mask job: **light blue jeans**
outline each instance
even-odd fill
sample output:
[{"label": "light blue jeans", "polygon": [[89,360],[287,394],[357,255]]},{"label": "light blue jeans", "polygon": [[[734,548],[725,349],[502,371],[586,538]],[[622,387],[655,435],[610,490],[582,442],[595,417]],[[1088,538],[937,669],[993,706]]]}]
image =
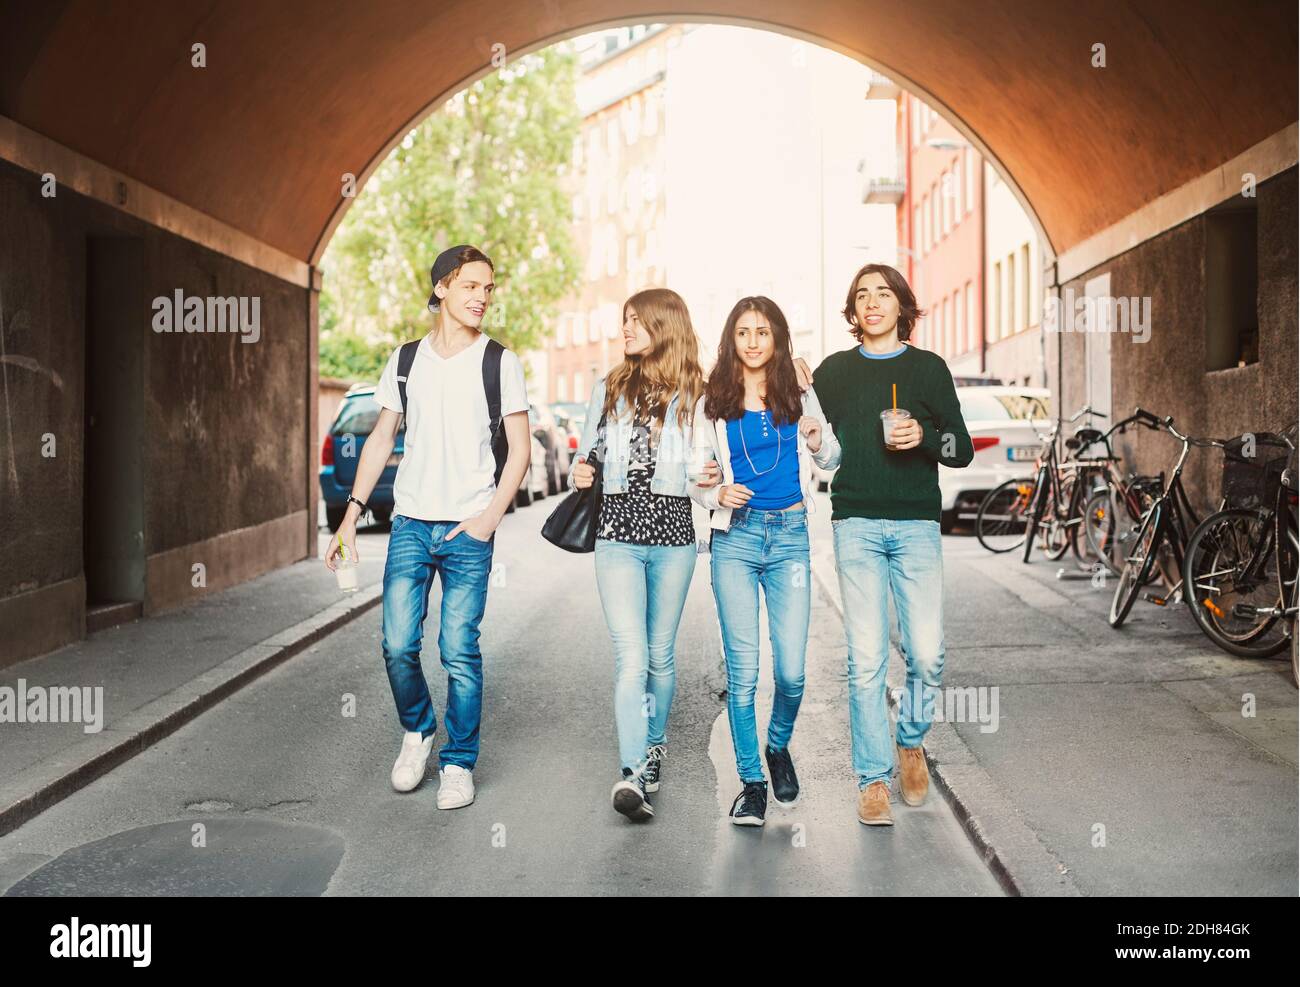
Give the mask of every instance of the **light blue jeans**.
[{"label": "light blue jeans", "polygon": [[928,520],[899,520],[852,517],[833,521],[835,553],[848,647],[848,677],[853,766],[860,788],[878,780],[891,780],[895,761],[886,694],[886,674],[889,652],[889,598],[892,593],[899,629],[900,649],[906,665],[906,682],[899,708],[896,745],[909,749],[920,746],[932,722],[935,697],[940,688],[944,662],[942,541],[939,522]]},{"label": "light blue jeans", "polygon": [[758,748],[754,703],[759,673],[759,588],[761,584],[766,601],[773,656],[775,687],[772,713],[768,724],[767,745],[781,751],[789,744],[803,694],[806,650],[810,619],[809,548],[806,509],[768,511],[742,508],[732,511],[729,531],[714,531],[711,545],[713,589],[718,611],[728,678],[727,709],[738,773],[742,783],[765,780]]},{"label": "light blue jeans", "polygon": [[666,743],[666,726],[675,688],[674,650],[678,627],[696,563],[696,544],[681,546],[644,546],[597,538],[595,550],[595,568],[600,599],[615,653],[615,716],[621,767],[638,770],[644,761],[648,745]]},{"label": "light blue jeans", "polygon": [[425,520],[393,515],[383,580],[382,652],[403,731],[420,733],[426,738],[436,732],[437,720],[421,663],[423,625],[427,617],[430,592],[435,574],[443,579],[438,644],[442,664],[448,675],[446,725],[447,739],[439,751],[439,766],[454,764],[472,771],[478,757],[483,680],[479,625],[484,615],[495,540],[478,541],[463,531],[450,541],[443,540],[458,522]]}]

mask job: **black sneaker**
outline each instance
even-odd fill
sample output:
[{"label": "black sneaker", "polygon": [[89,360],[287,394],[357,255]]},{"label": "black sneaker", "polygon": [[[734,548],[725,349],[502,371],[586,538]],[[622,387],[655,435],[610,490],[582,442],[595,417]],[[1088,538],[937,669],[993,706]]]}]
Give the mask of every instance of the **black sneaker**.
[{"label": "black sneaker", "polygon": [[765,815],[767,803],[767,782],[748,782],[735,800],[729,814],[734,825],[749,826],[763,826],[765,822]]},{"label": "black sneaker", "polygon": [[794,804],[798,799],[800,792],[799,784],[788,748],[778,751],[766,746],[765,757],[772,785],[773,796],[778,803],[787,807]]},{"label": "black sneaker", "polygon": [[662,762],[666,757],[666,749],[664,745],[653,745],[647,748],[645,765],[643,770],[644,784],[644,791],[648,794],[656,793],[660,786],[660,776],[662,768]]},{"label": "black sneaker", "polygon": [[614,809],[634,821],[642,821],[653,817],[654,813],[652,806],[646,798],[643,775],[635,773],[630,769],[624,768],[621,779],[614,785],[611,794],[611,799]]}]

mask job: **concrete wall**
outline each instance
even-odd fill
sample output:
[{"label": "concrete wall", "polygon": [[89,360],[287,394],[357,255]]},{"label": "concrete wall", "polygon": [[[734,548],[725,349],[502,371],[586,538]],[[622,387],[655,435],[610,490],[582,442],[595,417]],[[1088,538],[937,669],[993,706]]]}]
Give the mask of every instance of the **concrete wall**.
[{"label": "concrete wall", "polygon": [[[1242,367],[1207,372],[1205,331],[1206,289],[1205,279],[1206,223],[1204,214],[1144,243],[1067,284],[1081,297],[1086,280],[1109,271],[1112,296],[1151,296],[1151,338],[1141,345],[1120,332],[1111,336],[1111,392],[1113,412],[1122,418],[1139,405],[1161,416],[1171,415],[1178,430],[1195,436],[1222,438],[1248,431],[1276,430],[1297,420],[1297,170],[1293,168],[1258,186],[1258,271],[1259,362]],[[1046,342],[1049,383],[1067,417],[1085,402],[1084,334],[1048,332]],[[1139,429],[1128,432],[1115,448],[1130,468],[1146,474],[1171,470],[1180,447],[1170,435]],[[1218,502],[1222,456],[1217,450],[1192,450],[1183,479],[1198,509]],[[1063,372],[1057,382],[1057,347],[1061,348]]]},{"label": "concrete wall", "polygon": [[[313,553],[308,452],[315,353],[309,292],[63,188],[52,198],[42,197],[40,176],[0,163],[0,323],[0,387],[4,424],[0,431],[0,531],[4,538],[4,565],[0,567],[0,666],[74,641],[84,635],[86,594],[83,566],[83,498],[97,491],[83,491],[88,245],[92,238],[133,237],[142,303],[133,320],[143,348],[143,403],[136,429],[143,443],[143,528],[137,534],[147,566],[142,612],[156,613]],[[149,300],[180,290],[196,296],[258,296],[262,334],[256,343],[243,343],[238,334],[154,333]],[[204,563],[206,585],[194,586],[193,564]]]}]

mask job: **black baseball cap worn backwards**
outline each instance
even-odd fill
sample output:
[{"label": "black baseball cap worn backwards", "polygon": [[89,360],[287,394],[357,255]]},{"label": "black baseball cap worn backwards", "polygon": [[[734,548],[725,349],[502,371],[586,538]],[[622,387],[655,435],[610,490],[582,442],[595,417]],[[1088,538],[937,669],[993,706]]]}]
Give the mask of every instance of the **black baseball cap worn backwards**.
[{"label": "black baseball cap worn backwards", "polygon": [[[461,252],[473,246],[468,244],[459,244],[445,250],[439,254],[430,270],[431,283],[436,288],[436,284],[459,267],[458,258]],[[440,308],[440,301],[435,292],[431,293],[428,304],[430,312],[438,312]]]}]

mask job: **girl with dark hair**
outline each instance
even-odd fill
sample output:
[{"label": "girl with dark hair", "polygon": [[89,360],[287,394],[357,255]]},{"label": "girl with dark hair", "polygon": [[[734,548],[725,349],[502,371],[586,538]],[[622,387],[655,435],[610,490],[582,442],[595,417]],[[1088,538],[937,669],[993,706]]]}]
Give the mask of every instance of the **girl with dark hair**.
[{"label": "girl with dark hair", "polygon": [[812,508],[811,463],[830,470],[839,464],[839,446],[812,389],[800,392],[786,319],[777,305],[765,296],[741,298],[728,316],[696,420],[694,462],[717,461],[692,487],[692,497],[711,512],[711,569],[728,675],[728,717],[742,789],[729,813],[734,825],[763,826],[767,804],[767,785],[759,757],[754,705],[759,671],[759,586],[766,597],[774,659],[775,694],[764,753],[777,803],[789,806],[798,799],[799,785],[788,747],[802,697],[810,608],[808,509]]}]

